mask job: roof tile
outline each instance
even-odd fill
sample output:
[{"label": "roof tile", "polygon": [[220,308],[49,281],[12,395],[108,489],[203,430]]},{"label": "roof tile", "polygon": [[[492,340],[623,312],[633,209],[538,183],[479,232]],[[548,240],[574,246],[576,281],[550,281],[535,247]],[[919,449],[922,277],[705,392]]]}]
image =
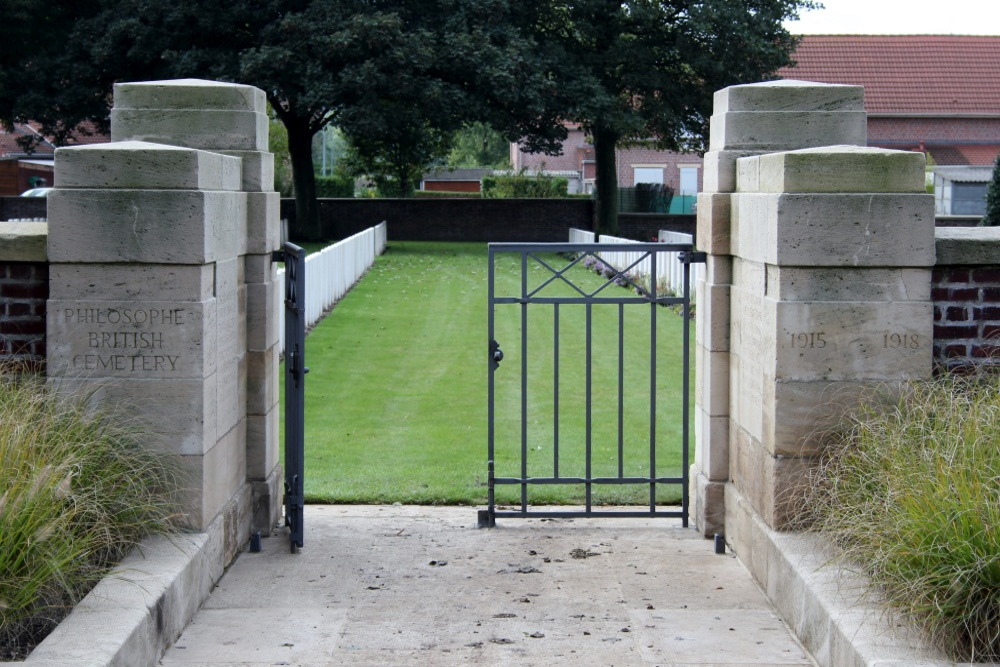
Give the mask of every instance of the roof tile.
[{"label": "roof tile", "polygon": [[779,70],[778,76],[818,82],[863,85],[865,89],[865,109],[870,113],[981,114],[1000,115],[1000,36],[928,35],[807,35],[802,37],[793,57],[797,62],[796,66]]}]

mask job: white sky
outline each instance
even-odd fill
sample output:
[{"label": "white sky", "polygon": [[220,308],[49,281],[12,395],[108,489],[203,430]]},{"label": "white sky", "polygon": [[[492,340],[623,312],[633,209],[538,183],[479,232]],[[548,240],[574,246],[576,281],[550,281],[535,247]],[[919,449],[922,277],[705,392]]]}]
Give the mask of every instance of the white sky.
[{"label": "white sky", "polygon": [[799,20],[787,22],[785,27],[793,34],[937,34],[1000,35],[1000,0],[821,0],[824,9],[801,11]]}]

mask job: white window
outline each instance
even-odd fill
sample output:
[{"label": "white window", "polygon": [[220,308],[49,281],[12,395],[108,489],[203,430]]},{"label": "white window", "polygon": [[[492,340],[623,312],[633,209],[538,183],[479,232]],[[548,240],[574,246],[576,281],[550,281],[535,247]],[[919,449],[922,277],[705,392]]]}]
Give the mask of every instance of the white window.
[{"label": "white window", "polygon": [[679,168],[680,173],[679,190],[678,195],[685,196],[693,196],[697,194],[698,190],[698,167],[691,167],[683,166]]},{"label": "white window", "polygon": [[659,184],[663,184],[664,180],[664,171],[662,167],[634,167],[634,184],[646,183]]}]

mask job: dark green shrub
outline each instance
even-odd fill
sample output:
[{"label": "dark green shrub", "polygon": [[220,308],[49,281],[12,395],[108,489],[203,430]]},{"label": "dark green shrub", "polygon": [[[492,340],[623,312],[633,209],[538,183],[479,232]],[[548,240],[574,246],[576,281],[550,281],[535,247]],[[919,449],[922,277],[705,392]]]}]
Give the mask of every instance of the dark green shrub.
[{"label": "dark green shrub", "polygon": [[673,189],[669,185],[650,183],[640,183],[635,186],[636,207],[638,212],[665,213],[669,212],[670,206],[674,193]]},{"label": "dark green shrub", "polygon": [[315,178],[316,186],[316,196],[319,198],[353,198],[355,185],[353,178],[346,176],[335,176],[326,177],[318,176]]},{"label": "dark green shrub", "polygon": [[995,161],[991,181],[987,189],[986,202],[986,211],[982,223],[985,226],[1000,226],[1000,155],[998,155]]},{"label": "dark green shrub", "polygon": [[543,174],[536,176],[530,176],[523,169],[517,173],[486,176],[482,177],[482,198],[563,198],[567,197],[568,179],[561,177],[554,177]]},{"label": "dark green shrub", "polygon": [[668,213],[674,193],[673,189],[668,185],[648,183],[640,183],[633,187],[618,187],[619,209],[621,213]]}]

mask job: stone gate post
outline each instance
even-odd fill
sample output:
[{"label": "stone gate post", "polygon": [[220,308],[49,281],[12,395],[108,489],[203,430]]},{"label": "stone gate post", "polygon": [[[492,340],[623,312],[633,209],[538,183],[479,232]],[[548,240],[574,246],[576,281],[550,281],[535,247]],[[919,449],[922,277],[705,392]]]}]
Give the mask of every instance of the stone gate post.
[{"label": "stone gate post", "polygon": [[922,153],[835,145],[738,159],[736,193],[732,198],[732,232],[733,274],[731,311],[730,482],[726,488],[726,535],[747,560],[766,556],[750,549],[755,521],[779,531],[794,521],[799,493],[821,450],[820,429],[832,425],[876,385],[892,385],[932,375],[933,310],[930,298],[931,270],[935,261],[933,196],[925,193],[925,159]]},{"label": "stone gate post", "polygon": [[274,158],[267,152],[267,119],[263,92],[249,86],[192,80],[117,84],[112,119],[112,143],[57,150],[55,188],[49,201],[50,290],[47,364],[49,377],[67,388],[88,389],[101,398],[125,403],[154,431],[158,445],[182,456],[191,473],[189,524],[202,531],[220,515],[225,515],[228,552],[240,546],[253,527],[267,533],[277,520],[280,504],[277,427],[278,373],[277,349],[279,305],[270,253],[278,248],[278,195],[272,191]]},{"label": "stone gate post", "polygon": [[733,293],[732,194],[737,190],[737,159],[771,152],[835,144],[864,145],[867,137],[862,87],[784,80],[730,87],[715,93],[709,149],[704,158],[704,190],[697,198],[697,236],[699,249],[708,252],[707,270],[697,286],[696,359],[695,461],[691,470],[691,521],[704,535],[725,534],[725,486],[730,477],[731,409],[731,333],[730,307],[736,308],[738,299]]}]

